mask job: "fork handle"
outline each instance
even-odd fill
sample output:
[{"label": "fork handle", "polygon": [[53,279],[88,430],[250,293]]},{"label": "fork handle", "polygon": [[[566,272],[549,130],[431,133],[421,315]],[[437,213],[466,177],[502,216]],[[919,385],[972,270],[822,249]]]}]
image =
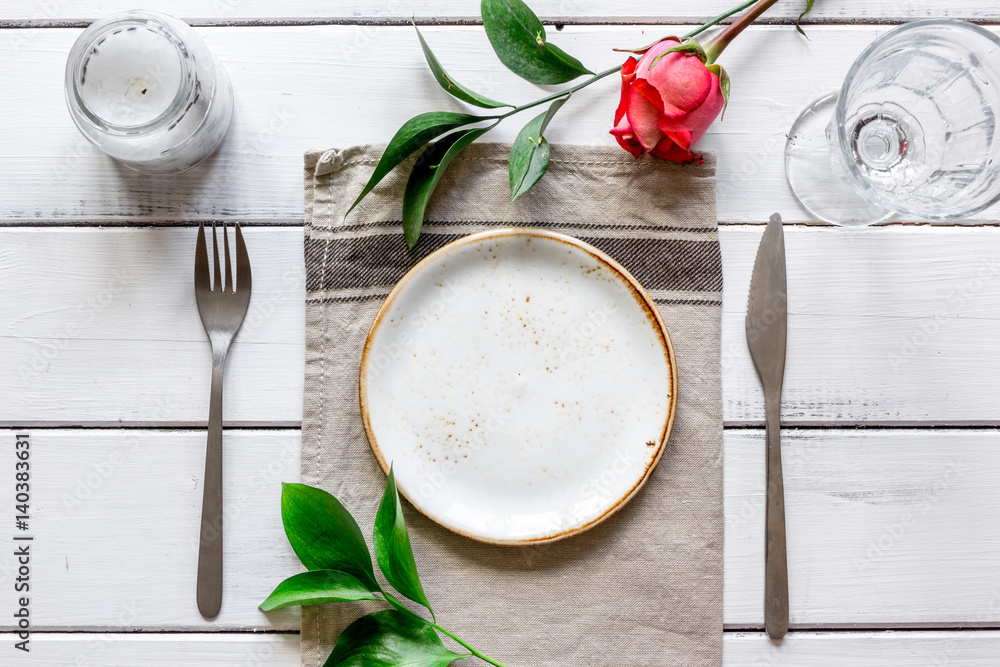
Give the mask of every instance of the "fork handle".
[{"label": "fork handle", "polygon": [[767,482],[765,575],[765,629],[771,638],[778,639],[784,636],[788,628],[788,588],[784,501],[780,435],[780,402],[768,400],[766,404]]},{"label": "fork handle", "polygon": [[213,366],[207,440],[197,584],[197,602],[200,613],[206,618],[215,618],[220,611],[222,598],[223,558],[223,473],[222,424],[223,380],[226,357],[213,355]]}]

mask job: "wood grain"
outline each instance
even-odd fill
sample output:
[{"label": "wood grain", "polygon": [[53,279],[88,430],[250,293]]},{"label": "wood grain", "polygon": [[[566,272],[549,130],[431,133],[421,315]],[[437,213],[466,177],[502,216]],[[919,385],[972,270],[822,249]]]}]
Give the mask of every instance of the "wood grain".
[{"label": "wood grain", "polygon": [[796,632],[788,634],[777,646],[762,633],[726,633],[723,638],[723,667],[914,667],[918,665],[928,665],[954,667],[979,667],[992,664],[1000,652],[1000,633],[994,631],[974,632],[885,632],[873,633],[851,632],[826,633]]},{"label": "wood grain", "polygon": [[[6,82],[6,133],[0,159],[0,221],[21,224],[123,222],[151,223],[223,218],[291,223],[302,219],[301,154],[307,149],[387,141],[398,126],[420,111],[462,108],[436,85],[426,66],[411,27],[302,26],[198,29],[229,70],[237,99],[232,128],[220,152],[204,165],[181,176],[149,178],[122,168],[85,141],[71,122],[63,98],[63,72],[68,51],[79,29],[0,30],[0,79]],[[747,30],[722,59],[733,81],[731,101],[724,121],[716,123],[697,146],[719,157],[718,217],[723,222],[763,222],[777,209],[788,223],[812,220],[796,203],[784,179],[783,164],[785,133],[801,109],[817,96],[839,87],[854,57],[887,27],[869,26],[816,26],[805,39],[789,26],[758,26]],[[541,91],[506,71],[495,58],[481,27],[427,27],[425,36],[456,79],[486,95],[520,103],[539,98]],[[557,155],[559,143],[614,144],[609,132],[619,86],[611,77],[580,93],[561,111],[548,132]],[[598,71],[625,59],[611,48],[641,44],[673,31],[663,26],[569,26],[558,35],[558,43]],[[493,141],[511,141],[527,118],[513,117],[487,135]],[[979,222],[995,222],[995,210],[974,217]]]},{"label": "wood grain", "polygon": [[298,634],[264,635],[236,634],[135,634],[113,633],[54,634],[36,633],[30,638],[30,653],[14,655],[13,644],[18,640],[12,635],[0,634],[0,647],[22,667],[52,667],[56,665],[91,667],[177,667],[218,667],[222,665],[234,667],[300,667],[299,638]]},{"label": "wood grain", "polygon": [[[994,567],[1000,560],[1000,526],[993,520],[1000,508],[995,471],[1000,467],[1000,432],[967,430],[784,430],[782,434],[789,584],[790,623],[792,628],[913,626],[927,624],[968,627],[1000,625],[1000,591]],[[728,430],[725,435],[725,623],[731,627],[760,626],[763,618],[765,466],[763,431]]]},{"label": "wood grain", "polygon": [[[205,436],[203,431],[57,429],[32,431],[33,503],[29,534],[35,537],[32,564],[32,617],[35,630],[146,631],[292,630],[298,627],[297,609],[263,614],[256,607],[280,580],[299,571],[299,564],[283,536],[279,510],[280,482],[298,480],[299,434],[295,430],[226,431],[226,546],[224,603],[220,617],[209,623],[198,614],[194,592]],[[1000,552],[1000,532],[994,519],[1000,509],[1000,491],[994,471],[1000,466],[1000,432],[993,430],[787,430],[783,433],[792,628],[947,624],[953,626],[1000,626],[1000,592],[994,575]],[[762,626],[764,459],[762,430],[728,430],[725,435],[725,624],[736,629]],[[14,577],[14,559],[0,554],[0,586]],[[0,619],[12,619],[14,596],[0,597]],[[352,484],[346,480],[331,492],[350,503]],[[0,464],[13,469],[13,448],[3,448]],[[12,521],[0,525],[0,540],[11,541]],[[13,630],[10,620],[0,620],[0,631]]]},{"label": "wood grain", "polygon": [[[1000,632],[929,632],[824,633],[798,632],[789,635],[777,646],[762,633],[726,633],[723,638],[723,667],[911,667],[922,664],[956,667],[979,667],[990,664],[1000,650]],[[299,639],[298,635],[190,634],[151,634],[136,635],[105,633],[86,634],[35,634],[31,641],[31,653],[25,655],[19,664],[25,667],[60,665],[99,664],[103,667],[133,667],[138,664],[154,666],[216,667],[220,664],[247,667],[299,667]],[[12,644],[15,640],[9,635],[0,635],[0,645]]]},{"label": "wood grain", "polygon": [[[17,380],[6,384],[13,399],[2,419],[24,423],[72,423],[207,424],[211,369],[211,351],[194,302],[193,273],[196,229],[159,228],[99,230],[76,228],[7,228],[14,245],[0,243],[0,285],[4,286],[0,331],[8,337],[0,349],[0,360]],[[245,233],[254,276],[254,289],[248,314],[233,346],[227,367],[224,415],[228,423],[259,425],[296,425],[301,421],[304,356],[304,277],[301,228],[253,228]]]},{"label": "wood grain", "polygon": [[[283,609],[265,614],[256,608],[280,581],[300,570],[299,562],[284,536],[280,513],[281,483],[299,480],[299,433],[279,430],[225,432],[224,439],[224,593],[221,613],[209,623],[199,615],[195,594],[206,436],[205,431],[30,430],[32,480],[29,531],[17,531],[18,536],[32,536],[30,607],[33,630],[99,630],[121,631],[259,629],[298,630],[299,609]],[[0,554],[0,585],[11,590],[19,566],[11,548]],[[14,593],[0,598],[0,630],[13,631]],[[15,530],[12,516],[0,531],[0,538],[8,545]],[[14,470],[13,446],[0,455],[5,469]],[[11,442],[13,432],[2,433]]]},{"label": "wood grain", "polygon": [[[859,230],[811,227],[787,227],[789,338],[782,417],[786,422],[812,424],[999,424],[1000,417],[994,401],[995,379],[1000,373],[1000,349],[989,334],[1000,318],[1000,228],[892,227]],[[59,228],[0,228],[0,283],[2,291],[0,363],[11,379],[0,386],[3,424],[203,425],[207,419],[211,353],[194,305],[192,281],[195,228]],[[301,419],[304,346],[302,230],[294,227],[252,227],[245,233],[255,276],[255,293],[227,370],[225,415],[230,425],[296,426]],[[763,424],[763,397],[745,344],[744,322],[749,279],[762,230],[761,226],[726,226],[720,231],[724,263],[722,367],[725,421],[732,425]]]},{"label": "wood grain", "polygon": [[[905,227],[860,229],[800,227],[785,231],[789,299],[788,342],[782,413],[783,421],[815,424],[844,423],[889,424],[947,423],[952,424],[998,423],[1000,416],[993,399],[1000,363],[990,331],[1000,313],[1000,256],[996,253],[998,237],[994,228],[923,228]],[[744,324],[749,281],[762,228],[728,227],[720,231],[724,262],[722,345],[724,416],[730,424],[763,422],[763,397],[746,348]]]},{"label": "wood grain", "polygon": [[[471,0],[344,0],[334,3],[317,3],[310,0],[290,0],[277,4],[263,0],[150,0],[142,5],[147,9],[172,13],[196,24],[226,22],[335,21],[407,23],[411,15],[425,22],[464,20],[479,20],[479,3]],[[601,0],[532,0],[528,3],[541,18],[551,21],[577,22],[600,21],[648,22],[679,20],[700,23],[731,8],[736,3],[731,0],[706,0],[699,2],[688,0],[624,0],[612,3]],[[1000,12],[994,6],[973,0],[915,2],[911,1],[893,2],[886,0],[842,0],[836,3],[817,3],[809,17],[811,21],[857,21],[906,20],[915,18],[944,16],[989,21],[1000,19]],[[34,0],[7,0],[0,11],[0,21],[44,25],[69,21],[78,22],[92,20],[114,12],[135,9],[127,0],[81,0],[71,3]],[[770,20],[793,20],[804,9],[805,0],[777,4],[766,16]]]},{"label": "wood grain", "polygon": [[[255,607],[276,583],[299,568],[283,537],[278,512],[279,482],[298,479],[298,431],[302,397],[301,155],[304,150],[387,139],[402,121],[422,110],[459,108],[431,80],[406,19],[412,15],[455,78],[486,94],[527,102],[541,93],[501,69],[479,27],[458,25],[478,19],[473,0],[350,0],[324,4],[306,0],[152,0],[144,5],[212,27],[198,28],[232,76],[238,100],[235,121],[223,149],[208,165],[176,178],[147,178],[119,168],[83,140],[64,111],[62,80],[66,54],[79,29],[97,17],[134,7],[123,0],[7,0],[0,8],[0,75],[7,85],[0,163],[0,226],[0,259],[0,364],[5,369],[0,424],[157,427],[33,429],[33,621],[37,632],[24,665],[299,665],[297,635],[241,633],[298,629],[297,611],[262,614]],[[1000,651],[1000,631],[812,632],[808,628],[1000,627],[998,488],[1000,432],[994,429],[869,429],[787,429],[784,434],[793,633],[776,646],[761,631],[725,633],[723,665],[845,666],[990,665]],[[1000,318],[999,229],[950,227],[855,230],[788,227],[789,355],[783,415],[792,424],[1000,425],[994,398],[1000,358],[992,335]],[[853,58],[888,27],[878,25],[934,15],[1000,23],[998,7],[974,0],[907,2],[847,0],[815,4],[812,23],[805,41],[787,25],[800,10],[797,2],[778,3],[767,20],[786,25],[753,27],[730,48],[723,61],[733,79],[733,104],[698,146],[719,155],[718,215],[725,263],[722,364],[725,419],[730,426],[762,423],[762,400],[743,337],[746,291],[761,224],[777,209],[788,222],[812,222],[790,197],[783,174],[784,133],[805,103],[840,84]],[[193,302],[190,278],[194,230],[169,227],[209,218],[248,222],[257,291],[229,369],[226,413],[231,425],[269,427],[226,432],[227,561],[225,607],[213,624],[197,615],[193,587],[205,435],[209,369],[208,351]],[[732,630],[762,626],[764,464],[762,431],[731,429],[725,433],[725,621]],[[622,60],[610,48],[645,42],[728,9],[732,0],[623,0],[529,0],[545,21],[567,24],[548,37],[597,70]],[[553,143],[612,143],[607,133],[617,88],[610,79],[577,96],[552,125]],[[509,142],[522,124],[513,118],[491,135]],[[12,557],[0,555],[0,585],[12,576]],[[968,221],[995,226],[997,208]],[[1,597],[0,614],[10,620],[12,596]],[[12,465],[9,448],[2,448],[0,465]]]}]

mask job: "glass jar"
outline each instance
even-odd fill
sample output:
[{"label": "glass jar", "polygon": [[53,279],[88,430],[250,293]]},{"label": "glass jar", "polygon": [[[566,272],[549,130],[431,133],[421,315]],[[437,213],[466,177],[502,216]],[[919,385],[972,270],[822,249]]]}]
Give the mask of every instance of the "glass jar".
[{"label": "glass jar", "polygon": [[70,114],[83,135],[102,151],[131,168],[150,174],[175,173],[190,169],[204,160],[219,147],[229,126],[233,109],[232,87],[225,70],[190,26],[176,18],[156,12],[130,11],[112,15],[94,23],[83,32],[72,48],[66,65],[65,92]]}]

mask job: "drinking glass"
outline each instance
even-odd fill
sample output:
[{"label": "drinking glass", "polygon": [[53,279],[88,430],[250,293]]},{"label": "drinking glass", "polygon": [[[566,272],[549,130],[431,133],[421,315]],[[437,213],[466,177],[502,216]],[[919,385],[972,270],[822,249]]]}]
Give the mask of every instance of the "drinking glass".
[{"label": "drinking glass", "polygon": [[191,27],[178,19],[158,12],[130,11],[113,15],[94,23],[81,34],[69,53],[65,75],[66,100],[73,120],[85,137],[103,151],[131,168],[147,173],[171,173],[189,169],[207,158],[221,143],[228,128],[233,110],[233,93],[226,71]]},{"label": "drinking glass", "polygon": [[874,41],[853,64],[839,93],[826,94],[804,109],[789,132],[785,153],[786,176],[797,200],[820,220],[843,225],[862,225],[882,221],[896,214],[918,221],[947,221],[968,217],[1000,201],[1000,144],[996,114],[1000,106],[1000,39],[985,29],[965,21],[932,19],[909,22]]}]

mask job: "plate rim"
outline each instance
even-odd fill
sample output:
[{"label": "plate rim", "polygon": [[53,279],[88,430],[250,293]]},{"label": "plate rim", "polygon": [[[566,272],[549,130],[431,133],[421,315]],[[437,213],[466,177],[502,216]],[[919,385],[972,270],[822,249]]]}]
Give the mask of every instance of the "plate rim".
[{"label": "plate rim", "polygon": [[652,298],[626,268],[607,254],[590,244],[568,235],[543,229],[512,227],[473,233],[450,242],[429,254],[408,270],[392,288],[381,304],[367,333],[360,360],[358,389],[362,422],[370,448],[384,474],[388,476],[390,467],[380,449],[372,428],[368,407],[366,370],[368,366],[373,338],[401,292],[414,277],[434,263],[439,257],[460,247],[491,239],[515,237],[538,237],[565,243],[590,255],[609,267],[624,280],[643,309],[652,317],[666,350],[670,377],[670,397],[666,422],[656,444],[656,452],[635,484],[598,516],[576,527],[564,530],[554,535],[532,538],[504,539],[468,533],[429,514],[402,489],[397,486],[398,492],[419,512],[436,524],[451,532],[478,542],[502,546],[526,546],[552,543],[578,535],[599,525],[615,514],[638,494],[658,465],[669,442],[677,412],[678,392],[678,376],[675,354],[669,332]]}]

